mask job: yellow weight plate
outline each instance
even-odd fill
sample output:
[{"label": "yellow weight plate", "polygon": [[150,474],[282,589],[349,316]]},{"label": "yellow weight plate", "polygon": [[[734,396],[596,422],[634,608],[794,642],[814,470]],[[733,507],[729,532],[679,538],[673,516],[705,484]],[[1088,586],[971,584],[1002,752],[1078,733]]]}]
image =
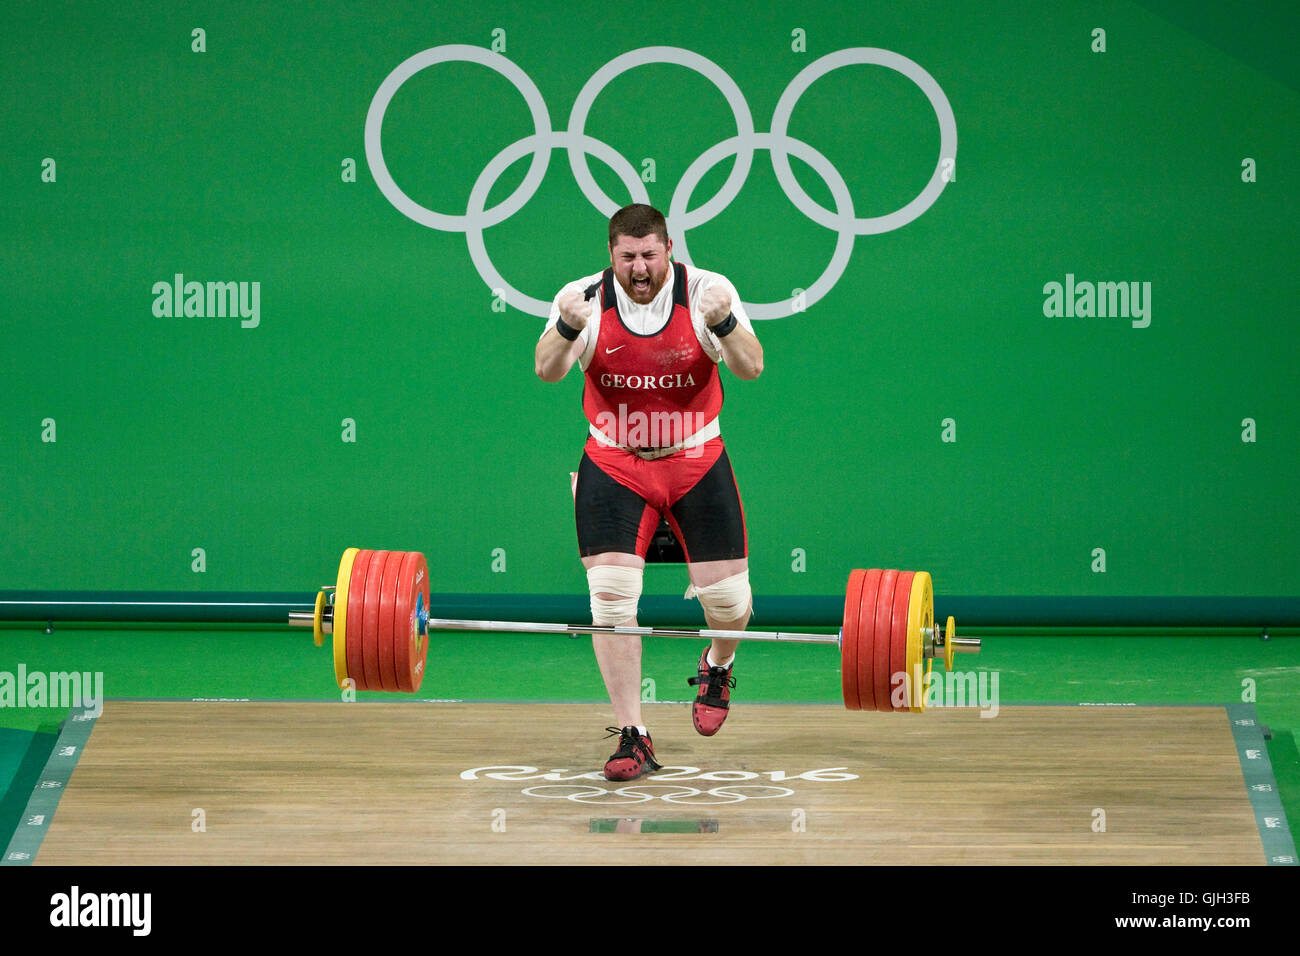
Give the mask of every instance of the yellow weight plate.
[{"label": "yellow weight plate", "polygon": [[945,631],[945,646],[944,653],[946,669],[951,672],[954,668],[954,664],[955,646],[954,642],[955,634],[955,620],[953,616],[948,616]]},{"label": "yellow weight plate", "polygon": [[313,632],[314,644],[318,647],[323,646],[323,640],[322,617],[325,600],[325,591],[318,591],[314,607],[313,626]]},{"label": "yellow weight plate", "polygon": [[342,688],[347,677],[346,640],[346,616],[348,601],[348,590],[355,557],[360,551],[356,548],[349,548],[344,551],[340,564],[334,595],[333,637],[333,648],[334,668],[337,684]]},{"label": "yellow weight plate", "polygon": [[931,578],[928,572],[917,571],[913,578],[910,594],[906,656],[907,671],[910,683],[909,710],[924,713],[926,698],[922,669],[924,656],[923,633],[925,628],[933,628],[933,595]]}]

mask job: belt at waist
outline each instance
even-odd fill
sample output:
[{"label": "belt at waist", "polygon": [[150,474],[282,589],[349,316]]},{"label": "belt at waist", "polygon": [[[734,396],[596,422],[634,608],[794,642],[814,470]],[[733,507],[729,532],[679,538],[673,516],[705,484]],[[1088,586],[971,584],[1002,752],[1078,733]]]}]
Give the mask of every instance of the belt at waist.
[{"label": "belt at waist", "polygon": [[593,424],[589,425],[589,434],[604,446],[620,449],[636,455],[644,460],[653,460],[669,456],[678,452],[698,446],[720,436],[720,419],[716,418],[682,441],[670,446],[647,448],[641,448],[623,445],[615,441]]}]

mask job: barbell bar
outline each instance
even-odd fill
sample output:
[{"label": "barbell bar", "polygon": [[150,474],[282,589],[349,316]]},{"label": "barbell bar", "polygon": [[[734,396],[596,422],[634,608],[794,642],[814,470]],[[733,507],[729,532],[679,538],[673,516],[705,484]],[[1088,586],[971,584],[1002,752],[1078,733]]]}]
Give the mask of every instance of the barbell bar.
[{"label": "barbell bar", "polygon": [[953,616],[941,627],[934,622],[932,582],[929,573],[875,569],[850,572],[842,625],[837,634],[782,631],[695,629],[451,619],[430,617],[428,568],[424,555],[418,552],[380,551],[349,548],[342,555],[335,584],[319,589],[312,611],[289,611],[289,625],[311,627],[318,647],[331,635],[336,683],[359,690],[416,691],[421,685],[427,659],[427,638],[429,631],[468,631],[580,635],[600,635],[830,644],[840,647],[843,696],[849,710],[925,711],[925,686],[934,658],[940,658],[951,672],[956,652],[979,652],[980,639],[957,636]]}]

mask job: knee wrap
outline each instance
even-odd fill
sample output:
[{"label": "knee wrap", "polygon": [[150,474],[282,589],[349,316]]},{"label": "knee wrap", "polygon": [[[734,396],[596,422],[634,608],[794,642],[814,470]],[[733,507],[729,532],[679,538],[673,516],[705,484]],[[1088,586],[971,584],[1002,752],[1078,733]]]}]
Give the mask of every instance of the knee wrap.
[{"label": "knee wrap", "polygon": [[684,597],[688,599],[694,597],[699,599],[707,619],[721,621],[735,621],[743,616],[751,610],[752,593],[749,582],[749,576],[747,570],[705,587],[689,586]]},{"label": "knee wrap", "polygon": [[[593,626],[616,626],[636,617],[638,609],[638,601],[642,591],[643,568],[610,565],[598,565],[587,570],[591,602]],[[619,596],[615,601],[596,597],[598,593],[614,594]]]}]

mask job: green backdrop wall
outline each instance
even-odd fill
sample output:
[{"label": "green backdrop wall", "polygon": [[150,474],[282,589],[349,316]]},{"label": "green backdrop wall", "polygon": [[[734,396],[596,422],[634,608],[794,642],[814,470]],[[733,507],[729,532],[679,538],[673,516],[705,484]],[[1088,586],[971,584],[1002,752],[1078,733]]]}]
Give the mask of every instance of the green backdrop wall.
[{"label": "green backdrop wall", "polygon": [[[672,3],[634,9],[603,3],[391,3],[26,3],[8,13],[0,63],[3,108],[0,441],[0,589],[309,590],[329,581],[344,546],[424,549],[437,591],[582,592],[568,483],[585,435],[579,375],[544,385],[531,370],[541,320],[524,305],[605,264],[604,220],[557,146],[535,192],[515,194],[533,160],[527,144],[487,192],[486,256],[514,291],[502,297],[481,274],[464,231],[435,229],[404,214],[378,186],[366,142],[367,113],[387,76],[420,51],[462,44],[496,54],[533,83],[559,144],[586,83],[615,58],[652,45],[690,51],[735,85],[760,135],[800,71],[836,51],[889,50],[925,71],[951,109],[957,147],[945,156],[938,112],[920,84],[889,66],[850,63],[811,82],[791,111],[787,134],[816,151],[842,180],[859,220],[890,215],[936,183],[934,203],[905,225],[873,234],[836,229],[835,186],[798,157],[790,165],[809,202],[786,195],[761,135],[740,191],[686,231],[690,262],[728,274],[748,303],[773,303],[787,315],[758,323],[767,369],[755,383],[727,378],[723,428],[746,504],[757,593],[834,594],[851,566],[927,567],[941,593],[980,595],[1297,595],[1297,453],[1295,156],[1300,102],[1294,6],[1149,3]],[[484,167],[536,128],[525,98],[501,71],[460,58],[419,69],[396,88],[382,118],[382,160],[405,196],[436,213],[463,216]],[[593,99],[583,130],[623,164],[589,158],[595,187],[615,206],[631,198],[627,170],[665,212],[693,162],[738,131],[731,104],[713,80],[681,64],[649,61],[610,78]],[[190,281],[259,284],[256,315],[167,314],[175,275]],[[1101,317],[1053,306],[1050,284],[1137,283],[1127,314]],[[734,155],[711,167],[683,203],[699,211],[732,175]],[[816,301],[797,305],[850,238],[842,273]],[[684,588],[681,570],[653,571],[648,592]]]}]

